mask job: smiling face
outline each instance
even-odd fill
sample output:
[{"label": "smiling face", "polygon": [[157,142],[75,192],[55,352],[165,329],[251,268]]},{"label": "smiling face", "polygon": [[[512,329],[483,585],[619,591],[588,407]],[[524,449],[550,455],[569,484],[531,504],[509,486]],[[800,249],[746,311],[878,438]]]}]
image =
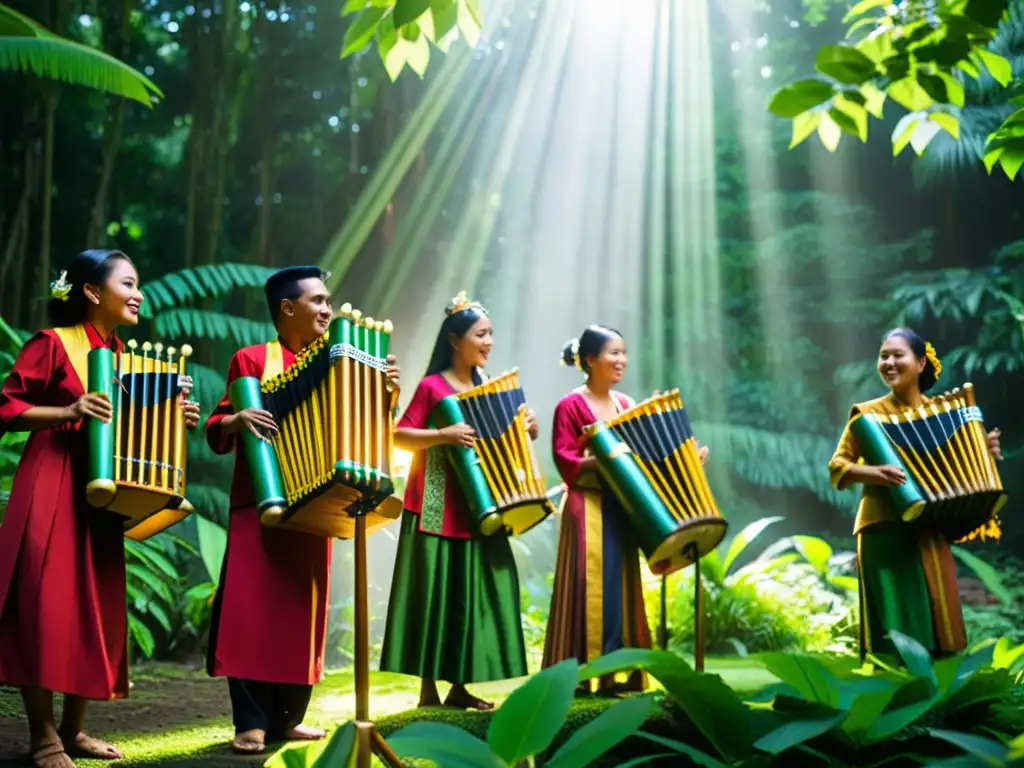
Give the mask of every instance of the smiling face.
[{"label": "smiling face", "polygon": [[627,367],[627,353],[624,339],[616,335],[606,341],[599,354],[587,358],[586,363],[590,378],[594,381],[606,384],[610,387],[617,385],[622,379]]},{"label": "smiling face", "polygon": [[492,324],[489,318],[485,315],[477,320],[466,332],[462,337],[456,337],[453,333],[449,338],[449,342],[452,346],[453,350],[452,360],[453,366],[457,364],[470,368],[485,368],[493,345],[492,330]]},{"label": "smiling face", "polygon": [[895,392],[903,392],[918,386],[918,379],[926,364],[926,358],[917,358],[906,339],[899,335],[893,335],[884,340],[880,351],[877,367],[882,380]]},{"label": "smiling face", "polygon": [[327,331],[333,316],[333,311],[329,292],[322,279],[314,277],[300,279],[296,284],[298,295],[293,299],[283,299],[278,322],[284,326],[280,330],[298,336],[303,347],[313,342]]},{"label": "smiling face", "polygon": [[94,307],[96,317],[104,327],[111,329],[121,325],[138,325],[140,308],[144,298],[139,288],[138,276],[134,265],[125,258],[115,257],[110,260],[110,271],[101,284],[86,284],[83,288],[90,305]]}]

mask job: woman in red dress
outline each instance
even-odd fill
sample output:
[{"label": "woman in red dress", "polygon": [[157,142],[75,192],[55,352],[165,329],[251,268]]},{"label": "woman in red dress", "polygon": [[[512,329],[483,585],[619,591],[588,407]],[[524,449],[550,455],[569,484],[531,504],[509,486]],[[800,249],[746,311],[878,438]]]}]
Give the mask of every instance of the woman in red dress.
[{"label": "woman in red dress", "polygon": [[[125,254],[115,251],[90,250],[79,255],[51,288],[50,327],[27,341],[0,393],[0,435],[18,430],[32,432],[14,479],[10,498],[0,529],[0,685],[20,688],[29,722],[32,763],[39,768],[67,768],[74,765],[70,757],[117,759],[123,757],[115,747],[82,731],[87,700],[120,698],[128,695],[128,656],[122,519],[110,512],[90,508],[85,501],[85,434],[80,427],[86,417],[109,421],[113,415],[110,401],[99,395],[86,393],[88,351],[105,346],[119,352],[122,346],[114,331],[119,325],[136,325],[142,300],[135,267]],[[190,428],[198,424],[198,405],[181,401]],[[64,693],[62,720],[55,724],[53,692]]]},{"label": "woman in red dress", "polygon": [[[621,503],[600,478],[595,460],[581,445],[585,427],[598,421],[607,421],[636,404],[631,397],[615,389],[625,374],[627,365],[626,342],[617,330],[593,324],[578,338],[568,343],[563,350],[562,362],[586,374],[586,382],[562,398],[555,409],[552,437],[555,463],[568,490],[562,516],[551,608],[546,632],[543,665],[547,667],[573,657],[583,664],[623,647],[650,648],[652,643],[644,605],[638,546]],[[612,679],[598,680],[598,693],[606,694],[643,690],[647,686],[646,674],[638,670],[619,683]],[[702,463],[706,460],[708,449],[702,446],[698,452]],[[590,682],[580,685],[579,693],[590,692]]]}]

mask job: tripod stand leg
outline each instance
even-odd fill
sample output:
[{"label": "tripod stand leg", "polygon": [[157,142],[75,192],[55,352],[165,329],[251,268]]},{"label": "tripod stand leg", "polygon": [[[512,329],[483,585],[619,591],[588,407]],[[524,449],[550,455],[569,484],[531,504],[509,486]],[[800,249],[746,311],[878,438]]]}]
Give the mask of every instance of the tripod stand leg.
[{"label": "tripod stand leg", "polygon": [[661,649],[668,650],[667,604],[667,577],[662,575],[660,599],[660,619],[658,631],[658,642]]},{"label": "tripod stand leg", "polygon": [[382,761],[392,768],[403,768],[402,762],[378,732],[375,729],[372,734],[373,744],[373,750]]},{"label": "tripod stand leg", "polygon": [[701,573],[701,564],[694,545],[693,555],[695,574],[694,617],[694,665],[697,672],[704,672],[704,606]]}]

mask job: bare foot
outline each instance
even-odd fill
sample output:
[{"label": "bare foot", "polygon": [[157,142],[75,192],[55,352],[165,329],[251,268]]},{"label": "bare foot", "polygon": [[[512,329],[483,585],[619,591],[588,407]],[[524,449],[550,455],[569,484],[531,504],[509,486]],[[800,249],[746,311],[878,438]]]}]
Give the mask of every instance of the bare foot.
[{"label": "bare foot", "polygon": [[236,734],[231,746],[234,752],[240,754],[259,754],[264,752],[265,748],[265,733],[261,730],[255,729]]},{"label": "bare foot", "polygon": [[324,730],[313,728],[301,724],[288,731],[285,735],[285,741],[314,741],[322,739],[327,735]]},{"label": "bare foot", "polygon": [[66,737],[62,735],[62,739],[66,753],[71,757],[92,759],[111,760],[123,759],[123,754],[114,746],[102,740],[89,736],[83,731],[72,737]]},{"label": "bare foot", "polygon": [[424,680],[421,684],[420,696],[418,706],[419,708],[436,707],[441,707],[441,700],[436,685],[433,681],[428,681]]},{"label": "bare foot", "polygon": [[30,764],[36,768],[75,768],[75,764],[67,755],[61,742],[50,742],[50,743],[42,745],[33,750],[29,757]]},{"label": "bare foot", "polygon": [[445,700],[444,706],[461,709],[474,709],[484,711],[494,710],[494,704],[478,698],[469,693],[464,686],[453,686]]}]

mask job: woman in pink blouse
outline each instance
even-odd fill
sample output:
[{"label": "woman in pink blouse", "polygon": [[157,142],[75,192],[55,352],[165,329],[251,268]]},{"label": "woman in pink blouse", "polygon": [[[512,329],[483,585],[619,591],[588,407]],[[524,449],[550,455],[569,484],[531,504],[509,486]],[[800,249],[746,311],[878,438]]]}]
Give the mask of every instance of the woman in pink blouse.
[{"label": "woman in pink blouse", "polygon": [[[469,694],[465,684],[522,677],[527,674],[525,647],[521,624],[518,573],[506,533],[500,532],[484,538],[475,531],[464,498],[446,455],[446,446],[473,446],[474,430],[464,423],[435,430],[430,423],[430,413],[443,398],[476,387],[485,380],[482,372],[492,348],[492,325],[484,308],[460,294],[448,307],[425,375],[395,430],[395,445],[415,453],[408,481],[380,666],[381,670],[416,675],[422,679],[419,706],[440,706],[436,680],[453,684],[443,704],[455,708],[492,709],[494,705]],[[532,411],[527,416],[532,439],[538,434]]]},{"label": "woman in pink blouse", "polygon": [[[621,380],[627,367],[626,343],[618,331],[594,324],[563,349],[563,362],[582,371],[587,377],[585,384],[564,396],[556,406],[552,438],[555,462],[568,490],[563,511],[551,607],[547,628],[543,664],[548,667],[570,657],[584,663],[623,647],[651,648],[651,636],[645,612],[637,546],[628,520],[616,496],[600,482],[595,459],[580,446],[585,426],[610,419],[635,404],[630,397],[613,389]],[[608,678],[598,682],[598,691],[605,694],[646,688],[646,676],[638,670],[620,685]],[[701,459],[707,455],[707,448],[701,448]]]}]

